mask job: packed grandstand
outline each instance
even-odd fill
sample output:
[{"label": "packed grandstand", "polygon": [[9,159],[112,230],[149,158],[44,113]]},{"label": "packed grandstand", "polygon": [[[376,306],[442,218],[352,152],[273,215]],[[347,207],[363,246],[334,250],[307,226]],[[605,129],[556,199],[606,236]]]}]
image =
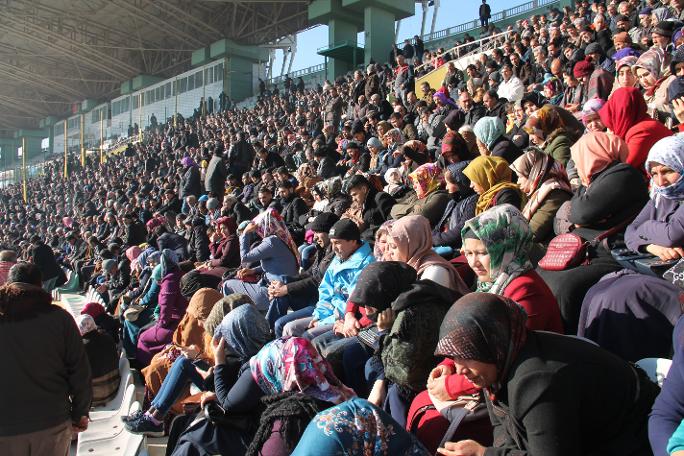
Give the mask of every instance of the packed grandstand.
[{"label": "packed grandstand", "polygon": [[481,1],[479,27],[449,46],[432,48],[417,36],[392,48],[387,62],[374,62],[322,83],[289,77],[259,82],[252,102],[237,105],[224,94],[208,103],[201,97],[191,115],[167,115],[146,125],[127,124],[117,145],[89,156],[68,155],[43,163],[40,174],[0,189],[0,353],[1,455],[264,455],[535,455],[684,455],[684,208],[684,11],[684,0],[579,1],[498,27],[485,0]]}]

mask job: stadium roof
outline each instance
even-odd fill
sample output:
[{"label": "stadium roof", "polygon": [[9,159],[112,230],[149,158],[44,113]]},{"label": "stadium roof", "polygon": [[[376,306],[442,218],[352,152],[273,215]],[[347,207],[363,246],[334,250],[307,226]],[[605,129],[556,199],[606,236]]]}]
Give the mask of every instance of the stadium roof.
[{"label": "stadium roof", "polygon": [[242,44],[263,44],[308,27],[307,7],[311,0],[191,0],[0,0],[0,120],[0,129],[37,127],[38,120],[49,115],[63,116],[69,113],[70,104],[86,99],[104,100],[116,96],[122,82],[140,74],[169,77],[189,69],[191,52],[226,37]]}]

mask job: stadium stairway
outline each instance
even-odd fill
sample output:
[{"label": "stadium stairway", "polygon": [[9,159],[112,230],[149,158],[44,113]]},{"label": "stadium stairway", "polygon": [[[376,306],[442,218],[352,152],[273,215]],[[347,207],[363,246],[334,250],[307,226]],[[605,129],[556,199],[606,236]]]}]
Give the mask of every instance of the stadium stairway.
[{"label": "stadium stairway", "polygon": [[[144,386],[135,381],[136,377],[130,367],[128,360],[122,352],[119,364],[119,368],[121,379],[117,396],[105,405],[92,408],[90,412],[90,422],[87,431],[79,434],[77,439],[73,441],[70,450],[70,456],[165,456],[167,438],[147,438],[129,433],[125,429],[120,417],[130,414],[140,408],[143,400]],[[104,303],[101,297],[91,286],[83,293],[78,291],[78,280],[75,274],[67,273],[68,283],[52,292],[53,302],[68,311],[74,318],[78,317],[86,303],[92,302]]]}]

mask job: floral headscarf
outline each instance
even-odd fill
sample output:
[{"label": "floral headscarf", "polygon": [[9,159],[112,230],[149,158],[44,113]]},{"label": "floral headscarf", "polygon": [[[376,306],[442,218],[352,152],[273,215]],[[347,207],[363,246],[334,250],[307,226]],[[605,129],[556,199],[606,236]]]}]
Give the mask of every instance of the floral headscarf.
[{"label": "floral headscarf", "polygon": [[505,159],[495,156],[478,156],[463,170],[463,174],[471,181],[482,187],[483,193],[479,195],[476,207],[476,214],[479,214],[487,210],[493,203],[497,194],[502,190],[507,189],[511,189],[521,194],[521,199],[525,200],[518,186],[511,182],[512,173],[508,163]]},{"label": "floral headscarf", "polygon": [[429,453],[416,438],[400,426],[384,411],[364,399],[358,398],[353,398],[341,404],[325,410],[317,414],[307,427],[292,455],[293,456],[343,455],[350,456],[365,456],[369,455],[380,456],[423,456]]},{"label": "floral headscarf", "polygon": [[274,235],[283,241],[289,248],[292,252],[298,264],[300,260],[298,249],[282,217],[279,212],[272,208],[267,208],[265,211],[255,217],[252,221],[256,226],[256,233],[263,239],[269,236]]},{"label": "floral headscarf", "polygon": [[572,194],[572,191],[567,174],[562,164],[558,163],[549,155],[537,148],[533,147],[527,149],[524,154],[514,161],[510,167],[520,176],[525,177],[528,182],[525,188],[521,188],[529,197],[528,201],[523,208],[522,212],[526,219],[530,220],[532,216],[541,205],[545,198],[555,189],[560,189]]},{"label": "floral headscarf", "polygon": [[500,383],[507,378],[509,372],[527,338],[526,320],[527,316],[525,310],[511,299],[486,293],[471,293],[455,302],[445,316],[441,326],[435,355],[449,357],[453,359],[473,360],[495,364],[497,368],[497,382],[486,389],[488,393],[494,393],[500,389]]},{"label": "floral headscarf", "polygon": [[270,332],[270,327],[267,321],[261,313],[252,305],[241,305],[227,314],[216,329],[213,336],[223,338],[226,342],[228,350],[235,354],[243,363],[249,360],[253,356],[271,339]]},{"label": "floral headscarf", "polygon": [[93,331],[97,331],[97,326],[92,316],[88,314],[79,315],[76,319],[76,322],[80,332],[81,336],[83,336]]},{"label": "floral headscarf", "polygon": [[468,231],[472,231],[476,237],[482,241],[490,257],[490,276],[491,282],[477,282],[477,292],[486,292],[501,295],[512,280],[524,273],[533,269],[529,256],[533,235],[528,222],[520,211],[510,204],[502,204],[492,208],[466,222],[462,232],[463,238]]},{"label": "floral headscarf", "polygon": [[670,168],[681,175],[678,181],[671,185],[664,187],[659,187],[651,178],[651,197],[654,201],[657,208],[660,199],[663,198],[678,201],[684,201],[684,136],[680,134],[672,136],[665,137],[654,144],[649,153],[645,163],[646,171],[650,176],[650,170],[653,163],[664,165]]},{"label": "floral headscarf", "polygon": [[660,47],[652,47],[638,58],[636,63],[632,69],[636,76],[637,68],[642,68],[649,71],[656,80],[656,84],[652,87],[646,89],[646,95],[651,97],[662,81],[670,75],[670,68],[669,68],[671,57],[669,53],[666,54]]},{"label": "floral headscarf", "polygon": [[309,340],[298,337],[276,339],[264,346],[250,361],[250,367],[253,378],[265,394],[269,395],[287,392],[301,392],[317,399],[337,404],[356,396],[354,392],[341,383],[334,374],[330,365],[316,350]]},{"label": "floral headscarf", "polygon": [[342,192],[343,184],[341,177],[337,176],[325,180],[321,184],[325,192],[325,196],[330,199],[336,196]]},{"label": "floral headscarf", "polygon": [[411,180],[418,199],[423,199],[435,191],[443,187],[444,185],[444,177],[442,168],[435,163],[425,163],[408,175]]}]

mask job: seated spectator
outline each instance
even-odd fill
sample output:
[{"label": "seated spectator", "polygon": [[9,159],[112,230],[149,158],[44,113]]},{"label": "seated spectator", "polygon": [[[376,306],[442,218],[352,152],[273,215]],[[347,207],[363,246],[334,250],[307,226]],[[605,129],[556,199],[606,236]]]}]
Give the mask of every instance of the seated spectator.
[{"label": "seated spectator", "polygon": [[463,171],[471,162],[465,161],[448,165],[445,175],[446,188],[450,196],[450,200],[447,205],[440,220],[432,231],[433,244],[435,251],[441,255],[450,255],[460,249],[462,243],[461,236],[461,230],[467,220],[475,216],[475,209],[478,197],[470,185],[470,181]]},{"label": "seated spectator", "polygon": [[523,155],[513,162],[511,169],[516,173],[518,178],[517,182],[521,189],[527,196],[527,201],[522,210],[523,215],[528,221],[533,234],[534,241],[546,244],[554,237],[553,224],[556,213],[562,204],[572,198],[572,190],[565,169],[549,155],[536,148],[528,148]]},{"label": "seated spectator", "polygon": [[127,307],[122,312],[124,319],[123,323],[122,338],[123,347],[126,354],[129,359],[134,359],[136,354],[138,338],[141,332],[154,324],[155,317],[159,312],[158,300],[161,287],[162,275],[162,268],[160,263],[161,257],[158,251],[150,254],[147,260],[151,268],[150,278],[147,282],[144,289],[137,298],[133,299]]},{"label": "seated spectator", "polygon": [[[188,251],[187,256],[188,260],[194,262],[204,262],[210,259],[210,241],[207,232],[207,227],[203,218],[198,216],[188,216],[185,220],[186,235],[188,239],[187,246]],[[227,201],[235,201],[234,197],[227,197],[224,200],[224,206]]]},{"label": "seated spectator", "polygon": [[[328,267],[333,260],[335,253],[332,249],[328,233],[339,219],[334,213],[323,212],[316,217],[312,223],[306,227],[314,233],[313,253],[310,259],[310,265],[300,274],[288,278],[286,283],[277,280],[270,283],[268,289],[269,299],[279,301],[272,304],[280,307],[281,317],[275,322],[274,331],[276,337],[281,337],[283,328],[288,322],[311,315],[318,300],[318,289]],[[285,314],[288,307],[292,308],[293,312]]]},{"label": "seated spectator", "polygon": [[[517,451],[526,454],[555,454],[568,451],[572,454],[649,454],[646,422],[658,389],[641,370],[588,342],[547,332],[528,330],[525,325],[527,316],[523,309],[510,299],[488,294],[475,293],[463,297],[452,306],[442,324],[436,354],[454,359],[454,371],[464,375],[487,392],[484,396],[497,438],[493,447],[486,448],[474,441],[451,442],[444,446],[454,454],[473,455],[497,452]],[[598,408],[586,408],[586,400],[603,405]],[[496,413],[504,409],[508,413]]]},{"label": "seated spectator", "polygon": [[90,302],[85,305],[81,311],[81,315],[88,315],[92,317],[98,329],[103,331],[111,337],[115,344],[118,344],[120,337],[121,325],[119,321],[108,314],[106,312],[104,307],[98,303],[94,302]]},{"label": "seated spectator", "polygon": [[509,163],[511,163],[521,155],[521,150],[514,144],[504,136],[505,130],[505,126],[502,120],[497,117],[482,117],[474,126],[474,132],[477,139],[477,145],[481,155],[486,156],[490,156],[501,157]]},{"label": "seated spectator", "polygon": [[[271,325],[282,315],[278,313],[278,308],[269,304],[268,291],[269,284],[274,281],[286,281],[286,277],[294,276],[298,273],[299,263],[299,255],[295,244],[281,216],[276,210],[270,208],[256,217],[247,226],[240,237],[240,247],[242,268],[237,271],[234,279],[230,279],[224,282],[222,289],[224,295],[239,293],[248,295],[255,304],[258,310],[265,314]],[[259,266],[253,267],[247,265],[259,262]],[[259,244],[253,246],[253,240]]]},{"label": "seated spectator", "polygon": [[512,299],[525,309],[529,319],[528,328],[562,333],[563,329],[556,301],[551,291],[534,269],[530,259],[530,251],[532,243],[532,233],[526,220],[517,209],[509,205],[499,205],[467,221],[463,229],[463,254],[477,276],[477,291],[495,294]]},{"label": "seated spectator", "polygon": [[345,212],[342,218],[348,218],[355,222],[361,232],[361,239],[365,241],[373,241],[375,232],[379,226],[387,220],[390,216],[390,212],[395,202],[394,198],[385,192],[377,191],[366,178],[361,175],[355,175],[347,181],[347,192],[350,196],[352,201],[351,207]]},{"label": "seated spectator", "polygon": [[644,91],[644,97],[647,107],[647,114],[657,120],[662,121],[666,118],[671,109],[667,105],[667,95],[668,87],[675,78],[670,72],[669,64],[671,56],[658,47],[653,47],[640,56],[632,69]]},{"label": "seated spectator", "polygon": [[167,249],[161,252],[160,273],[161,279],[159,283],[158,305],[159,309],[158,317],[154,325],[139,334],[135,357],[141,368],[147,366],[154,355],[164,349],[167,344],[171,342],[174,333],[185,312],[188,303],[181,293],[180,288],[180,282],[182,274],[175,260],[173,252]]},{"label": "seated spectator", "polygon": [[92,398],[91,407],[101,406],[112,400],[117,394],[120,382],[119,361],[119,354],[114,340],[106,333],[99,330],[93,318],[86,314],[78,317],[76,322],[83,340],[85,350],[90,366],[92,378]]},{"label": "seated spectator", "polygon": [[[336,406],[318,413],[313,420],[307,427],[292,455],[297,456],[310,456],[324,454],[328,455],[337,454],[356,454],[360,452],[349,453],[350,449],[361,447],[377,455],[385,454],[420,455],[428,454],[427,450],[416,440],[414,436],[403,429],[385,412],[366,400],[358,398],[354,398]],[[322,425],[330,422],[345,422],[354,423],[354,426],[335,426],[330,432],[326,431]]]},{"label": "seated spectator", "polygon": [[[604,348],[626,360],[634,362],[647,357],[668,357],[672,350],[671,333],[682,312],[680,300],[681,289],[660,277],[647,276],[624,270],[605,277],[589,290],[582,305],[578,335],[591,339]],[[625,232],[625,242],[630,251],[650,253],[664,260],[680,259],[683,255],[684,235],[680,221],[684,215],[679,202],[684,196],[681,187],[681,177],[684,172],[684,140],[679,136],[671,136],[660,140],[651,149],[645,164],[651,179],[652,197]]]},{"label": "seated spectator", "polygon": [[[252,414],[263,396],[271,396],[289,392],[298,392],[331,405],[338,404],[355,396],[353,392],[336,378],[329,365],[306,339],[295,338],[277,339],[265,345],[249,362],[249,367],[241,372],[227,362],[221,360],[226,357],[226,343],[219,343],[215,350],[216,355],[215,380],[216,390],[215,394],[206,393],[203,403],[216,401],[228,417],[241,415],[245,418],[236,420],[234,425],[214,426],[209,420],[205,420],[198,426],[191,426],[181,434],[174,448],[167,448],[168,452],[174,456],[189,454],[200,450],[216,454],[231,454],[237,451],[244,452],[252,438],[256,420]],[[282,447],[292,446],[292,441],[282,441],[280,449],[272,454],[282,454]],[[289,438],[299,439],[299,435],[289,434]],[[214,435],[213,439],[208,441],[206,435]]]},{"label": "seated spectator", "polygon": [[516,146],[521,149],[525,149],[529,143],[529,135],[525,130],[527,117],[521,102],[516,102],[513,108],[513,113],[514,117],[509,129],[507,130],[506,135],[513,143]]},{"label": "seated spectator", "polygon": [[624,162],[645,173],[644,164],[647,156],[653,145],[661,139],[673,133],[661,123],[647,115],[647,106],[642,95],[637,88],[631,87],[619,88],[599,111],[602,123],[613,133],[626,141],[629,152]]},{"label": "seated spectator", "polygon": [[568,129],[562,119],[558,108],[550,104],[546,104],[539,110],[536,113],[539,128],[544,136],[544,153],[548,154],[557,162],[565,167],[570,157],[570,147],[573,143],[575,139],[571,135]]},{"label": "seated spectator", "polygon": [[228,269],[238,267],[240,263],[240,253],[237,233],[237,227],[235,221],[230,217],[220,217],[216,222],[217,231],[215,231],[210,239],[209,251],[211,252],[211,258],[196,266],[200,271],[212,274],[221,277]]},{"label": "seated spectator", "polygon": [[617,229],[616,233],[595,247],[590,247],[588,253],[589,262],[561,271],[551,271],[539,270],[539,273],[552,291],[559,304],[566,334],[576,334],[581,306],[586,293],[602,276],[621,269],[609,251],[623,238],[624,228],[643,207],[648,200],[647,190],[641,172],[623,162],[628,154],[627,145],[619,137],[599,132],[589,132],[580,138],[571,148],[571,154],[582,184],[570,200],[569,222],[575,226],[573,232],[586,239],[591,240],[611,229]]},{"label": "seated spectator", "polygon": [[[202,288],[194,293],[190,298],[188,306],[184,315],[173,334],[171,342],[161,351],[153,356],[148,366],[141,370],[145,383],[147,393],[153,396],[157,395],[174,362],[178,357],[179,352],[188,360],[197,362],[202,364],[205,371],[211,366],[212,355],[209,343],[211,338],[205,337],[204,324],[214,306],[223,296],[217,291],[209,288]],[[185,398],[179,394],[180,399]]]},{"label": "seated spectator", "polygon": [[408,176],[413,192],[410,192],[397,203],[392,209],[391,214],[393,219],[397,219],[408,215],[415,214],[422,215],[429,219],[432,225],[436,224],[441,216],[448,202],[448,196],[444,189],[444,177],[442,168],[435,163],[427,163],[420,166]]},{"label": "seated spectator", "polygon": [[411,215],[397,220],[389,227],[387,241],[387,254],[391,260],[404,262],[416,270],[419,280],[431,280],[440,285],[463,294],[469,291],[467,287],[453,266],[432,250],[432,239],[430,227],[427,219],[419,215]]},{"label": "seated spectator", "polygon": [[462,173],[470,180],[470,186],[478,195],[475,214],[479,214],[494,206],[501,204],[510,204],[520,209],[524,201],[524,196],[518,186],[511,181],[512,173],[508,163],[505,159],[493,156],[480,156],[471,161]]},{"label": "seated spectator", "polygon": [[0,285],[4,285],[7,281],[7,277],[10,269],[17,263],[17,255],[15,251],[9,250],[4,250],[0,252]]},{"label": "seated spectator", "polygon": [[[256,309],[252,303],[244,302],[229,312],[215,329],[215,336],[197,327],[197,337],[205,339],[207,352],[203,355],[195,356],[192,350],[181,350],[181,354],[175,356],[175,360],[169,360],[170,368],[146,412],[138,412],[125,418],[126,428],[130,433],[152,436],[163,436],[163,423],[165,415],[174,409],[171,407],[185,396],[187,383],[191,383],[202,391],[206,391],[213,385],[209,370],[211,366],[224,365],[237,372],[271,339],[270,329],[266,320]],[[212,338],[215,351],[208,345]],[[208,392],[204,397],[211,397],[213,393]]]},{"label": "seated spectator", "polygon": [[299,336],[303,335],[308,339],[312,339],[332,330],[336,325],[340,325],[346,312],[347,300],[355,285],[359,274],[366,266],[374,261],[371,249],[367,242],[361,240],[359,229],[352,221],[343,219],[337,222],[330,230],[329,237],[335,257],[328,267],[318,288],[318,299],[311,316],[301,318],[287,323],[283,328],[283,335],[288,336]]},{"label": "seated spectator", "polygon": [[684,391],[684,376],[682,372],[682,362],[684,354],[684,336],[682,332],[684,327],[684,317],[680,317],[675,327],[673,335],[674,353],[671,366],[667,374],[667,380],[663,384],[662,388],[654,403],[648,423],[648,430],[652,453],[657,456],[680,456],[681,444],[681,424],[684,417],[683,397]]},{"label": "seated spectator", "polygon": [[603,123],[599,114],[600,109],[604,106],[605,102],[597,98],[594,98],[586,102],[582,108],[581,117],[582,122],[588,131],[598,131],[605,132],[607,128]]}]

